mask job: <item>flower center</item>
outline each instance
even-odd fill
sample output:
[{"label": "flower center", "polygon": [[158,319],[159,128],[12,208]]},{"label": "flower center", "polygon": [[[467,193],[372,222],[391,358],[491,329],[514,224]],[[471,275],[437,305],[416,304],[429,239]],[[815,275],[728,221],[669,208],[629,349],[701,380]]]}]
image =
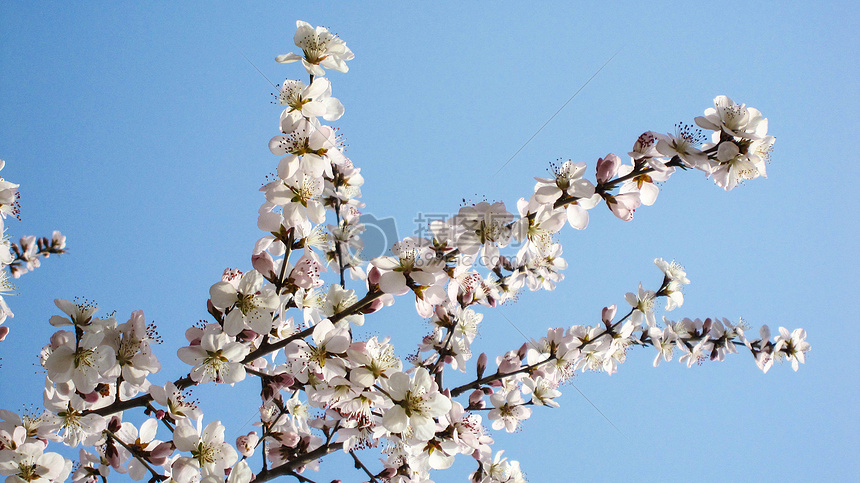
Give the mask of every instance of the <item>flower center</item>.
[{"label": "flower center", "polygon": [[292,201],[301,203],[302,205],[306,207],[308,202],[316,198],[319,193],[319,184],[315,179],[305,176],[300,185],[296,187],[290,187],[294,194]]},{"label": "flower center", "polygon": [[31,458],[26,458],[20,462],[18,468],[20,472],[17,476],[23,480],[28,482],[41,479],[36,470],[38,466],[33,462]]},{"label": "flower center", "polygon": [[92,349],[78,348],[75,353],[74,358],[74,363],[76,368],[84,366],[88,367],[92,367],[95,365],[93,357],[95,351]]},{"label": "flower center", "polygon": [[400,404],[404,409],[405,412],[408,417],[412,417],[413,414],[418,415],[424,414],[427,410],[423,397],[423,391],[419,391],[415,393],[408,391],[404,399]]},{"label": "flower center", "polygon": [[205,463],[211,463],[216,462],[221,451],[220,450],[220,445],[216,444],[208,444],[204,442],[200,442],[196,452],[192,452],[192,454],[202,467]]},{"label": "flower center", "polygon": [[236,303],[236,307],[245,315],[247,315],[258,307],[257,303],[256,298],[253,294],[239,294],[238,299]]}]

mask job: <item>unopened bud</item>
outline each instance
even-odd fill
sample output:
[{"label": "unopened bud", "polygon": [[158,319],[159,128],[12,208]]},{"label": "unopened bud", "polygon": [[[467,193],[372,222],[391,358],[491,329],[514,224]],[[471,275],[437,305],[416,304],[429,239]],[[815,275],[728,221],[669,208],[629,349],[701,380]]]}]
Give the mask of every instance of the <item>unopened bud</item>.
[{"label": "unopened bud", "polygon": [[275,276],[274,271],[274,263],[271,255],[267,252],[264,251],[259,254],[252,255],[252,265],[262,276],[268,280],[273,280]]},{"label": "unopened bud", "polygon": [[279,434],[278,440],[286,446],[293,448],[301,441],[301,437],[297,433],[290,431],[284,431]]},{"label": "unopened bud", "polygon": [[112,432],[118,432],[121,428],[121,423],[120,419],[116,416],[113,416],[110,420],[108,424],[108,430]]},{"label": "unopened bud", "polygon": [[207,299],[207,312],[213,316],[216,320],[220,320],[221,318],[221,313],[212,303],[211,299]]},{"label": "unopened bud", "polygon": [[379,299],[375,299],[366,306],[359,311],[364,314],[369,314],[375,312],[379,310],[384,306],[384,302]]},{"label": "unopened bud", "polygon": [[236,441],[236,447],[238,452],[242,455],[246,457],[251,457],[253,454],[256,446],[260,439],[258,435],[255,431],[251,431],[247,435],[239,436]]},{"label": "unopened bud", "polygon": [[71,332],[67,331],[59,331],[50,336],[51,347],[54,351],[61,346],[66,344],[72,341],[74,336]]},{"label": "unopened bud", "polygon": [[274,381],[281,387],[289,387],[293,385],[296,379],[290,374],[285,372],[280,374],[279,374],[274,377]]},{"label": "unopened bud", "polygon": [[469,407],[474,408],[480,407],[479,405],[483,402],[482,400],[485,394],[481,389],[477,389],[471,393],[469,397]]},{"label": "unopened bud", "polygon": [[528,343],[523,343],[523,344],[519,349],[517,353],[518,356],[521,360],[524,359],[527,353],[528,349]]},{"label": "unopened bud", "polygon": [[169,441],[167,442],[163,442],[157,445],[152,451],[149,458],[149,461],[157,465],[161,466],[170,456],[174,450],[173,444]]},{"label": "unopened bud", "polygon": [[488,359],[487,354],[482,352],[479,356],[477,362],[477,378],[480,379],[482,378],[487,365]]},{"label": "unopened bud", "polygon": [[368,272],[367,277],[368,283],[372,285],[378,285],[381,274],[376,267],[372,267]]},{"label": "unopened bud", "polygon": [[607,327],[611,325],[612,321],[614,318],[616,313],[617,307],[616,305],[611,305],[611,306],[603,308],[602,313],[602,320]]},{"label": "unopened bud", "polygon": [[437,317],[441,322],[449,322],[449,315],[447,309],[441,303],[440,305],[436,305],[434,310]]},{"label": "unopened bud", "polygon": [[604,158],[599,158],[597,162],[596,171],[596,179],[599,184],[605,183],[610,180],[616,175],[621,164],[621,159],[616,155],[610,153]]}]

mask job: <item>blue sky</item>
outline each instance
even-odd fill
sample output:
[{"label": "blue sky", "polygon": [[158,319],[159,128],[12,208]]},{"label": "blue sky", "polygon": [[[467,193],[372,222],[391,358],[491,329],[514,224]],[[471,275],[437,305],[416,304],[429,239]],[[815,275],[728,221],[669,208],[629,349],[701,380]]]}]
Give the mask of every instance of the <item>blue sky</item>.
[{"label": "blue sky", "polygon": [[[245,58],[274,83],[307,76],[299,66],[276,64],[274,57],[294,50],[295,19],[326,26],[343,38],[355,54],[348,74],[330,73],[334,93],[347,109],[336,124],[349,146],[347,154],[364,174],[363,202],[377,218],[393,217],[402,236],[410,231],[418,213],[455,213],[463,201],[504,201],[510,210],[557,158],[590,163],[610,152],[624,155],[643,130],[670,132],[677,121],[690,122],[722,94],[762,110],[777,141],[766,178],[725,193],[697,172],[678,173],[664,186],[655,206],[639,209],[633,222],[623,223],[599,206],[584,233],[567,228],[559,236],[570,269],[556,292],[524,293],[517,303],[486,311],[477,350],[497,355],[524,342],[509,320],[530,337],[543,335],[548,327],[596,323],[603,305],[624,304],[624,293],[661,280],[652,260],[658,256],[684,263],[691,281],[683,307],[667,316],[744,318],[750,325],[807,329],[812,350],[797,374],[785,363],[762,375],[747,354],[689,369],[675,361],[651,368],[652,351],[634,350],[616,375],[582,373],[572,381],[613,423],[608,422],[571,386],[565,387],[560,409],[537,411],[518,434],[495,433],[496,449],[521,462],[530,481],[849,480],[860,474],[856,329],[858,165],[847,148],[858,132],[858,8],[853,2],[816,2],[815,7],[777,2],[731,2],[695,7],[688,2],[587,4],[443,1],[420,7],[392,3],[270,2],[230,5],[205,2],[81,5],[5,1],[0,8],[0,157],[8,162],[2,176],[21,185],[22,222],[6,223],[12,238],[59,229],[68,237],[69,253],[18,279],[10,335],[0,346],[0,385],[0,407],[15,410],[40,402],[43,379],[35,357],[52,332],[53,299],[85,296],[124,321],[135,308],[157,323],[166,342],[157,349],[165,369],[151,379],[159,383],[184,375],[188,368],[174,357],[185,328],[206,317],[208,290],[226,267],[249,269],[261,196],[257,190],[278,163],[266,144],[277,131],[278,107],[271,104],[272,86]],[[428,328],[405,299],[368,321],[366,334],[391,335],[405,356]],[[228,438],[250,431],[256,385],[200,388],[201,400],[250,396],[241,412],[213,408],[208,417],[228,420]],[[510,162],[503,164],[615,53],[615,59]],[[362,477],[338,454],[314,479]],[[473,465],[463,457],[450,474],[439,474],[435,481],[463,481]]]}]

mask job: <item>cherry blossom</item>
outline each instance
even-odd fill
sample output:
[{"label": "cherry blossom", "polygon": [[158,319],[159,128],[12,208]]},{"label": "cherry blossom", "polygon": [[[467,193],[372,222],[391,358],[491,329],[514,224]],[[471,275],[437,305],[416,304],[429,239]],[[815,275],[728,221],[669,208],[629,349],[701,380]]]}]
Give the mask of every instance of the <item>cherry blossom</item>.
[{"label": "cherry blossom", "polygon": [[86,332],[77,344],[71,338],[55,349],[45,363],[49,378],[56,383],[73,382],[76,390],[84,394],[93,392],[97,384],[102,381],[104,377],[116,367],[116,354],[114,348],[102,343],[105,336],[104,332]]},{"label": "cherry blossom", "polygon": [[117,448],[119,461],[124,461],[128,460],[128,474],[133,480],[138,481],[144,478],[147,473],[147,467],[137,458],[144,455],[149,456],[152,452],[161,442],[155,439],[158,422],[155,418],[151,418],[141,423],[139,432],[136,426],[128,422],[122,423],[121,429],[116,432],[116,437],[121,440],[127,445],[135,451],[134,456],[126,447],[121,445]]},{"label": "cherry blossom", "polygon": [[488,454],[484,460],[482,457],[480,470],[471,476],[471,481],[477,483],[525,483],[525,479],[520,469],[518,461],[509,461],[503,455],[504,451],[499,451],[493,460],[490,460]]},{"label": "cherry blossom", "polygon": [[294,38],[295,45],[303,50],[303,56],[292,53],[277,56],[276,61],[283,63],[294,62],[300,60],[309,74],[317,76],[324,75],[323,67],[347,73],[348,67],[345,62],[353,59],[354,55],[342,40],[323,27],[313,27],[305,21],[296,21],[297,31]]},{"label": "cherry blossom", "polygon": [[205,474],[223,478],[225,469],[233,465],[238,459],[237,453],[229,443],[224,442],[225,427],[218,421],[213,421],[201,430],[199,422],[196,427],[187,419],[181,419],[173,432],[173,443],[179,451],[190,452],[192,456],[179,458],[182,460],[204,470]]},{"label": "cherry blossom", "polygon": [[574,163],[569,160],[559,166],[551,164],[554,179],[535,177],[538,182],[535,186],[535,201],[545,204],[554,202],[563,196],[579,198],[589,198],[594,195],[594,185],[588,180],[583,178],[586,168],[586,163]]},{"label": "cherry blossom", "polygon": [[8,475],[7,482],[55,481],[60,482],[64,481],[71,472],[71,462],[56,453],[44,453],[45,445],[41,442],[28,442],[21,445],[15,450],[0,450],[0,475]]},{"label": "cherry blossom", "polygon": [[328,121],[334,121],[340,118],[344,111],[343,105],[335,98],[331,97],[331,83],[325,77],[319,77],[314,79],[309,86],[300,81],[287,79],[282,83],[278,101],[288,107],[283,111],[281,125],[285,125],[284,118],[291,117],[292,119],[286,123],[288,126],[300,120],[294,116],[309,117],[322,117]]},{"label": "cherry blossom", "polygon": [[721,95],[714,99],[714,108],[705,109],[705,116],[695,117],[695,123],[704,129],[720,132],[721,131],[731,136],[749,139],[760,139],[764,137],[768,127],[767,119],[762,118],[761,112],[754,108],[747,108],[745,104],[738,105],[727,96]]},{"label": "cherry blossom", "polygon": [[365,342],[354,342],[348,350],[349,359],[357,366],[349,373],[351,382],[362,387],[371,387],[380,377],[390,377],[393,373],[398,372],[402,369],[402,361],[395,356],[393,347],[386,338],[382,341],[378,341],[376,336]]},{"label": "cherry blossom", "polygon": [[191,371],[191,378],[198,383],[204,383],[213,381],[232,384],[240,381],[245,378],[245,370],[240,361],[250,352],[248,347],[238,342],[233,341],[226,333],[208,330],[203,334],[199,345],[194,345],[187,347],[183,347],[178,350],[178,357],[184,362],[194,366]]},{"label": "cherry blossom", "polygon": [[634,309],[631,319],[634,324],[641,324],[643,317],[648,327],[654,327],[656,324],[654,313],[654,306],[656,299],[656,292],[649,290],[644,290],[640,282],[637,294],[629,292],[625,295],[625,299]]},{"label": "cherry blossom", "polygon": [[196,404],[188,400],[187,394],[183,392],[172,382],[168,382],[163,386],[152,385],[149,389],[149,393],[157,403],[167,409],[169,415],[176,420],[187,418],[194,420],[199,420],[202,415],[202,413]]},{"label": "cherry blossom", "polygon": [[51,325],[56,326],[63,326],[72,325],[80,327],[86,327],[90,325],[93,320],[93,314],[98,310],[97,306],[87,301],[74,303],[61,299],[55,299],[54,302],[59,309],[68,315],[68,319],[61,316],[52,316],[50,320]]},{"label": "cherry blossom", "polygon": [[688,125],[679,122],[676,126],[675,134],[657,135],[658,143],[657,141],[656,148],[659,153],[670,158],[677,155],[688,167],[701,168],[707,165],[707,155],[703,153],[699,148],[705,141],[706,139],[700,131]]},{"label": "cherry blossom", "polygon": [[419,441],[427,441],[434,435],[436,424],[433,419],[449,411],[451,407],[451,400],[441,394],[426,369],[418,368],[411,379],[406,373],[400,372],[394,373],[385,383],[386,390],[394,405],[384,414],[382,422],[383,426],[393,433],[407,433]]},{"label": "cherry blossom", "polygon": [[503,428],[508,432],[514,432],[520,425],[521,421],[529,418],[532,410],[524,406],[525,402],[519,390],[514,389],[507,392],[493,394],[490,399],[495,408],[488,413],[488,419],[493,421],[492,428],[498,430]]},{"label": "cherry blossom", "polygon": [[799,363],[805,363],[805,352],[810,351],[810,344],[805,341],[806,333],[804,329],[796,329],[790,333],[787,329],[780,327],[779,330],[780,334],[776,339],[774,351],[784,353],[786,358],[790,360],[794,371],[798,371]]},{"label": "cherry blossom", "polygon": [[465,255],[474,255],[480,252],[480,259],[482,264],[491,269],[499,263],[499,248],[507,246],[511,239],[513,234],[510,224],[513,220],[513,215],[508,213],[503,202],[492,203],[483,202],[470,206],[463,206],[453,220],[462,230],[456,241],[457,246]]},{"label": "cherry blossom", "polygon": [[281,129],[284,134],[273,137],[269,142],[270,151],[276,155],[286,155],[280,162],[278,166],[278,174],[281,179],[289,179],[299,168],[303,168],[307,174],[315,178],[323,176],[333,177],[331,162],[336,161],[341,161],[343,156],[339,149],[334,130],[328,126],[320,125],[316,118],[302,118],[294,122],[292,118],[285,118],[281,124]]},{"label": "cherry blossom", "polygon": [[247,327],[259,334],[266,334],[272,329],[272,321],[271,314],[278,306],[278,297],[272,288],[263,288],[264,278],[255,269],[243,274],[237,286],[230,282],[219,282],[210,287],[210,295],[213,305],[220,310],[230,309],[224,320],[224,330],[227,335],[234,336],[238,334]]},{"label": "cherry blossom", "polygon": [[294,366],[293,373],[297,375],[298,379],[304,382],[308,376],[308,371],[319,372],[327,379],[337,376],[342,376],[346,374],[344,363],[340,358],[335,356],[346,352],[350,344],[350,338],[348,329],[345,325],[336,326],[326,318],[314,327],[312,338],[315,345],[311,345],[302,340],[293,343],[285,349],[285,354]]},{"label": "cherry blossom", "polygon": [[140,390],[145,390],[148,385],[146,379],[148,375],[159,371],[161,367],[150,346],[150,334],[145,321],[143,311],[138,310],[133,312],[130,319],[113,330],[108,330],[105,341],[115,350],[117,364],[121,367],[121,375],[123,380],[122,389],[126,399],[134,395]]},{"label": "cherry blossom", "polygon": [[[428,287],[434,287],[437,283],[437,274],[441,274],[444,264],[437,258],[429,240],[417,237],[410,237],[394,244],[391,250],[395,253],[395,257],[377,257],[371,263],[381,271],[379,282],[380,288],[386,293],[401,295],[409,290],[410,284]],[[444,292],[440,286],[429,290],[438,298],[444,298]]]},{"label": "cherry blossom", "polygon": [[556,385],[552,384],[548,379],[539,376],[534,379],[528,378],[523,380],[523,394],[531,394],[531,402],[538,405],[545,405],[555,407],[560,405],[552,399],[561,396],[561,392],[556,389]]}]

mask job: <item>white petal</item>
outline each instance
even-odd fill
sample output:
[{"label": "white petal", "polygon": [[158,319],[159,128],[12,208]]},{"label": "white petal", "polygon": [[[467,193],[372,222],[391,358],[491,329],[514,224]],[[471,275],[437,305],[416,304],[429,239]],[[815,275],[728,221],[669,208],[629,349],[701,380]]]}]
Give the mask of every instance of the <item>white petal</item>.
[{"label": "white petal", "polygon": [[297,61],[302,59],[302,57],[294,53],[287,54],[281,55],[276,56],[276,62],[283,63],[288,63]]},{"label": "white petal", "polygon": [[228,282],[219,282],[210,287],[210,298],[214,306],[219,309],[225,309],[233,305],[238,299],[238,295],[236,289]]},{"label": "white petal", "polygon": [[383,274],[380,278],[379,285],[383,292],[398,295],[408,292],[408,288],[406,284],[406,278],[402,272],[390,271]]}]

